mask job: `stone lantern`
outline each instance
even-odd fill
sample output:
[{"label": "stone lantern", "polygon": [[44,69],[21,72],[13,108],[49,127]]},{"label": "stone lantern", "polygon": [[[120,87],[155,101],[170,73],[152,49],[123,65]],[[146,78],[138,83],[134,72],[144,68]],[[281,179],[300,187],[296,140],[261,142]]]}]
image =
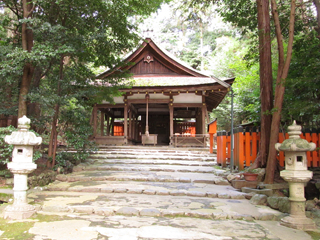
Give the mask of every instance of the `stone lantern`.
[{"label": "stone lantern", "polygon": [[38,167],[33,161],[33,146],[40,145],[42,141],[42,137],[37,137],[33,132],[27,131],[30,127],[30,119],[24,116],[18,119],[18,131],[13,132],[10,136],[5,136],[5,142],[14,146],[12,156],[12,161],[7,164],[8,169],[14,174],[14,200],[13,204],[5,208],[4,214],[4,218],[15,219],[23,219],[31,217],[35,212],[35,207],[28,204],[27,199],[27,192],[28,188],[27,183],[28,174],[34,171]]},{"label": "stone lantern", "polygon": [[281,219],[281,224],[285,226],[297,229],[306,230],[311,230],[316,228],[315,223],[310,219],[306,217],[305,212],[305,204],[304,189],[305,185],[312,177],[313,173],[307,170],[307,160],[306,151],[312,151],[316,149],[316,143],[310,143],[306,140],[300,138],[301,130],[301,126],[297,125],[295,121],[294,121],[293,125],[289,126],[288,129],[289,139],[284,140],[282,144],[278,143],[274,147],[279,151],[285,151],[285,170],[281,171],[280,174],[281,177],[288,182],[289,186],[289,192],[290,196],[289,199],[291,205],[290,210],[290,215]]}]

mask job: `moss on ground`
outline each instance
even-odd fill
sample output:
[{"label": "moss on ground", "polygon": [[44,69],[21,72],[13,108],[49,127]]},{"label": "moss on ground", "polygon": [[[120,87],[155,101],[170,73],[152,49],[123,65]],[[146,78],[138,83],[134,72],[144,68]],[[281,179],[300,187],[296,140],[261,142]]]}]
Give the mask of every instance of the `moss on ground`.
[{"label": "moss on ground", "polygon": [[11,221],[0,218],[0,230],[4,232],[1,236],[2,239],[25,240],[30,240],[34,238],[34,235],[29,233],[29,229],[33,226],[35,222],[25,221]]},{"label": "moss on ground", "polygon": [[0,193],[0,201],[8,202],[10,200],[8,199],[13,199],[13,195],[12,194]]},{"label": "moss on ground", "polygon": [[73,219],[73,218],[65,216],[56,215],[36,214],[31,218],[32,219],[26,220],[14,221],[1,218],[0,219],[0,231],[1,231],[5,232],[1,235],[0,239],[25,240],[30,240],[34,239],[35,235],[29,233],[29,229],[33,227],[36,221],[37,222],[50,222]]},{"label": "moss on ground", "polygon": [[313,240],[319,240],[320,238],[320,232],[306,231],[306,233],[307,233],[311,236]]}]

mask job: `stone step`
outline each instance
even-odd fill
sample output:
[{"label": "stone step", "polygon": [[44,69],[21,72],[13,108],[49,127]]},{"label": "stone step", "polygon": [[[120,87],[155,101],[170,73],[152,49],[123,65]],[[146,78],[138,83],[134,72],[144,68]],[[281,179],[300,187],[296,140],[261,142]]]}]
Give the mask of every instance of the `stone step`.
[{"label": "stone step", "polygon": [[157,197],[152,197],[146,194],[104,193],[68,192],[53,192],[43,191],[29,194],[29,199],[35,202],[42,202],[42,206],[39,206],[39,213],[44,212],[59,212],[78,213],[90,215],[94,214],[106,216],[121,215],[147,217],[180,217],[214,219],[232,219],[252,221],[253,220],[279,220],[283,215],[282,213],[265,206],[258,206],[252,205],[247,199],[224,199],[205,197],[183,196],[157,195]]},{"label": "stone step", "polygon": [[200,156],[209,157],[214,154],[210,154],[209,152],[201,152],[183,151],[161,151],[155,150],[157,151],[147,150],[120,150],[116,149],[112,150],[100,150],[102,149],[99,150],[94,152],[94,153],[101,154],[127,154],[131,155],[144,154],[150,154],[169,155],[190,156]]},{"label": "stone step", "polygon": [[174,165],[169,165],[151,164],[145,165],[147,164],[141,164],[137,162],[134,164],[128,164],[112,163],[108,162],[107,165],[104,161],[103,163],[99,162],[98,164],[80,164],[72,169],[75,172],[84,171],[93,171],[97,170],[102,171],[137,171],[150,172],[148,171],[157,172],[182,172],[205,173],[210,173],[214,174],[216,173],[216,169],[214,167],[210,166],[196,166]]},{"label": "stone step", "polygon": [[[181,152],[194,152],[205,153],[209,153],[209,147],[181,147],[175,148],[171,146],[153,146],[149,145],[147,146],[137,145],[117,146],[103,145],[99,145],[99,149],[102,150],[115,150],[122,151],[120,150],[139,151],[162,151]],[[216,149],[217,148],[212,149],[215,151]]]},{"label": "stone step", "polygon": [[144,165],[166,165],[197,166],[217,166],[217,162],[215,161],[196,161],[186,160],[188,161],[182,160],[175,160],[155,159],[110,159],[106,158],[102,159],[97,159],[91,158],[86,160],[85,164],[98,164],[96,165],[105,164],[124,164],[137,165],[135,164]]},{"label": "stone step", "polygon": [[127,149],[112,148],[106,149],[98,148],[100,149],[94,152],[99,153],[109,153],[116,154],[127,153],[131,155],[138,154],[162,154],[167,155],[165,154],[178,155],[193,155],[208,156],[212,155],[209,151],[209,149],[208,149],[204,151],[195,151],[184,149],[186,150],[174,148],[154,149],[146,147],[144,148],[134,148],[130,149],[126,148]]},{"label": "stone step", "polygon": [[175,160],[194,161],[214,161],[217,159],[214,157],[197,157],[181,156],[169,155],[165,156],[161,155],[157,155],[151,154],[153,155],[139,154],[135,155],[121,154],[91,154],[89,158],[90,159],[137,159],[142,160],[146,159],[165,160]]},{"label": "stone step", "polygon": [[183,172],[175,172],[143,171],[109,171],[98,170],[94,171],[85,171],[75,172],[71,174],[65,175],[57,175],[56,179],[60,181],[69,182],[86,181],[84,182],[95,181],[137,181],[144,182],[142,181],[155,182],[185,182],[204,183],[208,184],[229,185],[229,182],[225,179],[212,173],[205,173]]},{"label": "stone step", "polygon": [[203,183],[191,182],[150,182],[122,181],[91,181],[87,180],[73,182],[57,181],[50,184],[47,189],[50,191],[87,192],[97,193],[101,192],[110,193],[121,193],[136,194],[157,195],[188,196],[207,197],[229,199],[242,199],[247,195],[239,191],[228,185],[215,185]]}]

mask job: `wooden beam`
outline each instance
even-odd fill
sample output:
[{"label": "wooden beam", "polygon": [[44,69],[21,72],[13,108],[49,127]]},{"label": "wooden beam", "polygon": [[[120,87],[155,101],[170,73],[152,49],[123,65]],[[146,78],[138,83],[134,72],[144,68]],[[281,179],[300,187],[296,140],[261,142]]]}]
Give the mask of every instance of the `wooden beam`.
[{"label": "wooden beam", "polygon": [[173,106],[176,108],[184,107],[197,108],[202,108],[202,103],[173,103]]},{"label": "wooden beam", "polygon": [[106,103],[108,104],[96,104],[97,108],[101,109],[108,108],[112,108],[110,109],[115,108],[124,108],[124,104],[112,104]]},{"label": "wooden beam", "polygon": [[229,88],[226,88],[217,83],[213,83],[211,84],[192,85],[172,86],[159,86],[139,87],[134,87],[130,89],[122,89],[119,91],[124,92],[128,92],[132,94],[137,93],[145,93],[146,91],[150,93],[155,92],[160,92],[167,93],[171,91],[173,93],[178,93],[180,90],[180,93],[185,92],[189,92],[189,93],[197,91],[223,91],[227,92]]},{"label": "wooden beam", "polygon": [[[170,102],[169,98],[167,99],[149,99],[149,101],[147,102],[152,103],[159,103],[159,104],[163,103],[168,104]],[[130,104],[141,103],[145,103],[146,105],[146,100],[144,99],[128,99],[128,103]]]},{"label": "wooden beam", "polygon": [[163,95],[171,97],[173,96],[177,96],[180,95],[180,92],[174,92],[168,91],[170,92],[163,92]]}]

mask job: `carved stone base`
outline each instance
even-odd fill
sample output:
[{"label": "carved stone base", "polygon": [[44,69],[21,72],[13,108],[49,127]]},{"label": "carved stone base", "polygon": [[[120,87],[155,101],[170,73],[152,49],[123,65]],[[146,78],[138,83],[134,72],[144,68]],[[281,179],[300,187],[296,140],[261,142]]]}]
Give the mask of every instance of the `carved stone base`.
[{"label": "carved stone base", "polygon": [[282,217],[280,224],[284,226],[300,230],[312,230],[316,229],[316,226],[313,220],[306,217],[300,216],[302,217],[296,217],[288,216],[283,218]]},{"label": "carved stone base", "polygon": [[4,219],[12,219],[16,220],[30,218],[36,211],[34,206],[28,204],[25,204],[16,206],[13,205],[7,206],[4,211]]}]

